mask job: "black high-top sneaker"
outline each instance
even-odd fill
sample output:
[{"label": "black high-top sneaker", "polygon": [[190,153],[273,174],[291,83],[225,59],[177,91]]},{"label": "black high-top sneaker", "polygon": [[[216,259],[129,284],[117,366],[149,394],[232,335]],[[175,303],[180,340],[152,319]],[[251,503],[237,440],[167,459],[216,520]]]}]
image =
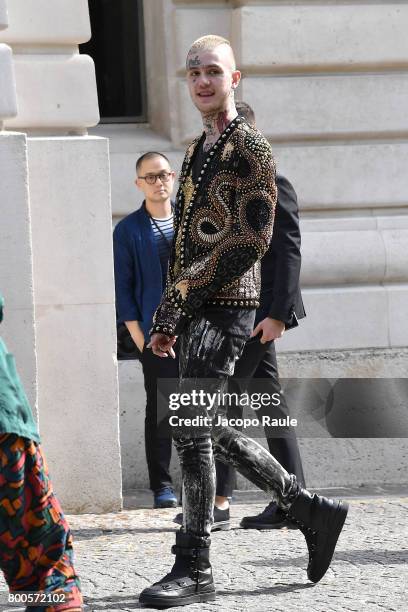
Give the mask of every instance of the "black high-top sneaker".
[{"label": "black high-top sneaker", "polygon": [[315,494],[311,495],[307,490],[301,489],[301,491],[289,509],[286,517],[295,523],[305,536],[309,554],[309,561],[307,573],[309,579],[316,583],[324,576],[331,562],[337,541],[344,524],[348,510],[348,504],[342,501],[332,500]]},{"label": "black high-top sneaker", "polygon": [[215,590],[209,556],[210,539],[197,537],[185,533],[180,530],[176,534],[176,544],[172,548],[172,552],[176,557],[172,570],[158,582],[143,590],[139,597],[139,603],[156,608],[165,608],[215,600]]},{"label": "black high-top sneaker", "polygon": [[293,522],[288,520],[286,514],[279,508],[275,502],[270,502],[262,512],[256,515],[244,516],[240,522],[240,526],[245,529],[252,529],[265,530],[286,528],[291,529],[297,529],[297,525]]}]

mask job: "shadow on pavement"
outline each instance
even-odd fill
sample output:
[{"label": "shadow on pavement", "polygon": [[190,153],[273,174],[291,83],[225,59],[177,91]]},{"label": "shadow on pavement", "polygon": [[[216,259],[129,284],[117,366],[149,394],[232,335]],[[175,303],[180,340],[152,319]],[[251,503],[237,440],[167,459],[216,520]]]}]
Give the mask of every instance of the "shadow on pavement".
[{"label": "shadow on pavement", "polygon": [[75,541],[88,540],[107,535],[139,534],[158,533],[171,533],[176,531],[177,527],[165,527],[161,528],[157,527],[158,528],[128,528],[100,529],[96,528],[84,529],[71,529]]},{"label": "shadow on pavement", "polygon": [[404,564],[408,563],[408,550],[400,550],[368,549],[364,550],[339,551],[335,553],[335,559],[364,565],[368,565],[374,563],[378,563],[382,565]]},{"label": "shadow on pavement", "polygon": [[289,593],[300,590],[308,589],[313,587],[316,585],[312,583],[291,583],[293,584],[281,585],[277,584],[271,587],[259,588],[252,590],[237,589],[231,590],[225,590],[217,589],[217,594],[219,597],[226,596],[245,596],[274,595]]},{"label": "shadow on pavement", "polygon": [[[345,561],[350,563],[363,565],[378,564],[389,566],[395,564],[404,564],[408,563],[408,550],[395,550],[373,549],[360,549],[362,550],[336,551],[334,555],[334,562],[339,561]],[[306,567],[308,562],[308,556],[296,557],[277,557],[267,560],[266,558],[250,561],[245,561],[245,565],[256,566],[261,566],[270,565],[271,568],[276,567],[287,567],[291,566],[302,567]]]},{"label": "shadow on pavement", "polygon": [[[272,587],[260,588],[252,590],[237,589],[226,590],[216,589],[217,599],[214,605],[222,605],[222,598],[230,596],[250,596],[275,595],[294,592],[294,591],[308,589],[316,586],[312,583],[295,583],[286,585],[276,585]],[[84,597],[85,608],[85,612],[96,611],[112,608],[113,605],[119,605],[118,610],[123,608],[128,609],[138,609],[143,607],[137,602],[138,594],[123,596],[108,596],[101,598]]]},{"label": "shadow on pavement", "polygon": [[114,610],[131,609],[138,609],[142,608],[138,601],[139,593],[122,596],[108,596],[100,598],[84,597],[84,610],[85,612],[109,610],[116,609]]}]

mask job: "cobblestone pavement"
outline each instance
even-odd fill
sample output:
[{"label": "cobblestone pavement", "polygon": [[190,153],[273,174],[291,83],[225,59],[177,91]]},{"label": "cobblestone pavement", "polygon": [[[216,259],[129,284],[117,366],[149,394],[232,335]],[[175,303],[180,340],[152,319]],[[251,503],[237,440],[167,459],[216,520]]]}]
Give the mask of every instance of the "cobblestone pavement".
[{"label": "cobblestone pavement", "polygon": [[[258,494],[255,504],[247,494],[232,505],[232,530],[227,532],[218,532],[212,535],[212,561],[218,596],[215,602],[191,605],[184,609],[190,612],[225,611],[289,612],[293,611],[324,612],[373,611],[384,610],[408,612],[408,520],[408,495],[405,490],[403,495],[378,495],[362,496],[344,495],[350,502],[350,512],[336,550],[334,561],[323,580],[317,585],[310,583],[306,577],[307,553],[304,538],[300,532],[288,529],[263,531],[238,529],[239,521],[242,516],[260,511],[266,504]],[[87,612],[130,611],[139,608],[137,599],[140,591],[169,570],[173,560],[169,550],[174,540],[175,525],[172,520],[178,509],[154,510],[144,508],[127,510],[117,514],[70,516],[69,520],[75,536],[76,565],[81,577]],[[0,590],[5,590],[2,582]]]}]

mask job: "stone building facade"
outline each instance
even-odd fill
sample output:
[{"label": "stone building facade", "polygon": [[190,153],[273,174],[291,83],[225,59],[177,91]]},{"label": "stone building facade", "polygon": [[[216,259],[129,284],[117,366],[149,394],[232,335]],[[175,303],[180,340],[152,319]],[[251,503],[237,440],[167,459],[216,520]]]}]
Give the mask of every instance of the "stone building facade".
[{"label": "stone building facade", "polygon": [[[23,293],[17,293],[30,314],[26,323],[37,343],[37,355],[27,361],[27,380],[38,380],[40,424],[52,458],[58,463],[58,427],[54,407],[56,399],[68,408],[67,395],[71,380],[85,380],[75,391],[75,414],[85,418],[79,406],[91,403],[96,380],[98,393],[94,415],[85,422],[89,430],[102,410],[102,430],[91,430],[96,439],[117,439],[114,369],[110,358],[113,348],[111,254],[108,235],[109,181],[106,141],[109,137],[113,220],[117,221],[141,203],[134,189],[134,162],[140,153],[153,149],[165,152],[178,170],[186,143],[200,131],[200,118],[189,101],[183,73],[184,59],[191,41],[209,31],[231,39],[243,77],[238,96],[254,106],[259,127],[272,143],[279,171],[290,179],[298,192],[301,215],[304,299],[308,317],[297,330],[286,334],[278,344],[282,375],[304,377],[406,377],[408,360],[408,176],[406,169],[408,154],[408,39],[408,2],[260,0],[143,0],[148,116],[147,124],[100,124],[86,132],[98,119],[92,63],[76,49],[89,36],[88,4],[80,0],[5,0],[9,10],[9,27],[0,34],[0,41],[13,47],[18,109],[16,117],[11,102],[3,114],[6,129],[21,132],[0,137],[23,148],[27,133],[30,217],[25,229],[32,232],[33,284],[28,270]],[[303,439],[300,443],[310,486],[404,481],[408,447],[404,439],[353,439]],[[147,485],[143,441],[143,388],[140,367],[134,362],[119,363],[122,466],[125,488]],[[12,62],[9,49],[0,56],[3,76]],[[85,270],[82,257],[85,247],[96,255]],[[112,479],[116,479],[121,467],[115,446]],[[76,441],[82,466],[89,458]],[[52,341],[63,329],[63,342],[57,346]],[[67,488],[70,482],[62,477],[61,488]],[[27,271],[30,254],[23,256]],[[64,377],[57,373],[64,363]],[[84,369],[94,372],[85,379]]]},{"label": "stone building facade", "polygon": [[[408,366],[408,320],[405,314],[408,304],[408,185],[407,162],[408,42],[403,24],[408,25],[408,2],[339,2],[240,0],[206,2],[167,0],[144,1],[145,39],[149,126],[97,126],[95,133],[110,136],[111,152],[113,213],[115,222],[139,204],[132,182],[136,156],[149,149],[163,150],[178,169],[185,145],[200,131],[200,117],[190,103],[184,77],[184,58],[192,40],[209,32],[228,37],[232,42],[243,77],[238,96],[254,106],[259,127],[271,142],[279,171],[291,180],[299,196],[302,236],[302,281],[307,317],[296,331],[287,333],[277,344],[283,377],[407,377]],[[347,483],[401,481],[407,461],[407,445],[404,439],[354,439],[305,439],[300,441],[309,484],[331,486]],[[142,430],[143,394],[140,375],[135,377],[135,363],[120,363],[121,396],[122,444],[125,486],[135,486],[141,481],[135,476],[143,454]],[[134,419],[135,389],[138,397],[139,419]],[[321,470],[328,462],[331,470]]]}]

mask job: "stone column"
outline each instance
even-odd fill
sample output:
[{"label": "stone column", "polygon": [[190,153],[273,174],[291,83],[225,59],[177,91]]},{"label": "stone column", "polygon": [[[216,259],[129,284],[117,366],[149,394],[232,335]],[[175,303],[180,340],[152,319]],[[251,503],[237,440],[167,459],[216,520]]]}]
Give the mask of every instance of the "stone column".
[{"label": "stone column", "polygon": [[[32,256],[30,217],[27,183],[27,151],[25,134],[14,132],[4,132],[3,122],[17,113],[16,91],[11,48],[0,42],[0,212],[1,216],[0,231],[0,290],[6,300],[5,319],[1,326],[0,333],[5,340],[11,352],[15,355],[19,371],[32,407],[35,413],[37,403],[35,335]],[[0,30],[6,29],[8,24],[6,0],[0,0]]]},{"label": "stone column", "polygon": [[23,130],[28,136],[29,189],[31,206],[36,325],[37,335],[39,416],[40,432],[50,465],[55,486],[67,512],[105,512],[121,509],[121,468],[118,421],[119,417],[118,398],[110,200],[109,154],[107,139],[87,136],[87,128],[99,122],[95,76],[92,59],[78,53],[78,44],[89,39],[90,29],[87,0],[13,0],[9,5],[9,29],[0,36],[14,50],[18,108],[17,117],[6,120],[6,128]]}]

